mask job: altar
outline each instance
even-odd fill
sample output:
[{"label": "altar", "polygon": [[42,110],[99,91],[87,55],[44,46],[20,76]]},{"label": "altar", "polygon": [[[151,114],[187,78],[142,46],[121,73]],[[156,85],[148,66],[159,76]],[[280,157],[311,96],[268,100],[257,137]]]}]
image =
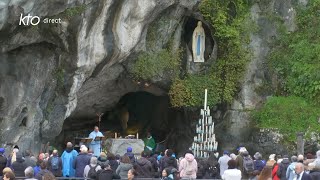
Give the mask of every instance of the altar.
[{"label": "altar", "polygon": [[144,143],[142,139],[131,139],[119,138],[115,139],[113,138],[109,138],[105,141],[106,143],[106,145],[107,151],[112,153],[115,155],[119,154],[120,155],[122,156],[123,155],[127,152],[127,148],[130,147],[132,148],[132,152],[136,155],[134,156],[140,156],[142,151],[144,150]]}]

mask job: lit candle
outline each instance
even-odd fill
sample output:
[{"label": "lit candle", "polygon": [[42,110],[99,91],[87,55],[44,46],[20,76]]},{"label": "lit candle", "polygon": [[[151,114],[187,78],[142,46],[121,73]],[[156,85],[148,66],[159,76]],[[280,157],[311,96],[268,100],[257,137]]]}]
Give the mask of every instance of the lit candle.
[{"label": "lit candle", "polygon": [[117,133],[114,133],[114,138],[117,139]]},{"label": "lit candle", "polygon": [[139,135],[137,131],[136,138],[139,139]]}]

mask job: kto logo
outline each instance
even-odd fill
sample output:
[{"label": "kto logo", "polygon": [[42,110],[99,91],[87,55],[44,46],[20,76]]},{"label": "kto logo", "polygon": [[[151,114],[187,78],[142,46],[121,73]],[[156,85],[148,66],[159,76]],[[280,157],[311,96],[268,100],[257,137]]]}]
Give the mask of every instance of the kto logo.
[{"label": "kto logo", "polygon": [[20,18],[19,25],[23,25],[27,26],[25,25],[30,25],[30,24],[34,26],[39,24],[40,22],[40,17],[36,16],[31,16],[29,13],[28,16],[24,16],[24,18],[22,13],[20,16]]}]

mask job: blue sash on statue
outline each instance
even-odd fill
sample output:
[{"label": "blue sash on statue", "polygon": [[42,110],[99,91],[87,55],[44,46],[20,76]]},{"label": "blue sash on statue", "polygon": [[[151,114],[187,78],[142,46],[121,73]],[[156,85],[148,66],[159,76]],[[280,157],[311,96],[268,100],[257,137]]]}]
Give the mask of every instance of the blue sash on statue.
[{"label": "blue sash on statue", "polygon": [[197,40],[197,47],[196,51],[198,53],[196,53],[198,57],[200,54],[200,46],[201,42],[200,44],[201,38],[200,40],[200,35],[198,35]]}]

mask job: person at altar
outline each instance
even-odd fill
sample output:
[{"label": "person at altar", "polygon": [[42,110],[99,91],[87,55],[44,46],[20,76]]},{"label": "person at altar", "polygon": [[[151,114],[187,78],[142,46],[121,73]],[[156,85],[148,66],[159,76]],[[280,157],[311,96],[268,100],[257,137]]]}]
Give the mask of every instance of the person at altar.
[{"label": "person at altar", "polygon": [[147,132],[147,138],[144,139],[145,149],[146,151],[150,151],[153,152],[156,146],[156,145],[155,141],[150,132]]},{"label": "person at altar", "polygon": [[94,128],[94,132],[93,130],[89,135],[90,136],[88,137],[93,139],[90,144],[89,148],[93,151],[94,156],[99,157],[100,153],[101,143],[101,141],[95,141],[95,138],[98,136],[103,136],[103,134],[99,131],[99,127],[97,126],[95,126]]}]

